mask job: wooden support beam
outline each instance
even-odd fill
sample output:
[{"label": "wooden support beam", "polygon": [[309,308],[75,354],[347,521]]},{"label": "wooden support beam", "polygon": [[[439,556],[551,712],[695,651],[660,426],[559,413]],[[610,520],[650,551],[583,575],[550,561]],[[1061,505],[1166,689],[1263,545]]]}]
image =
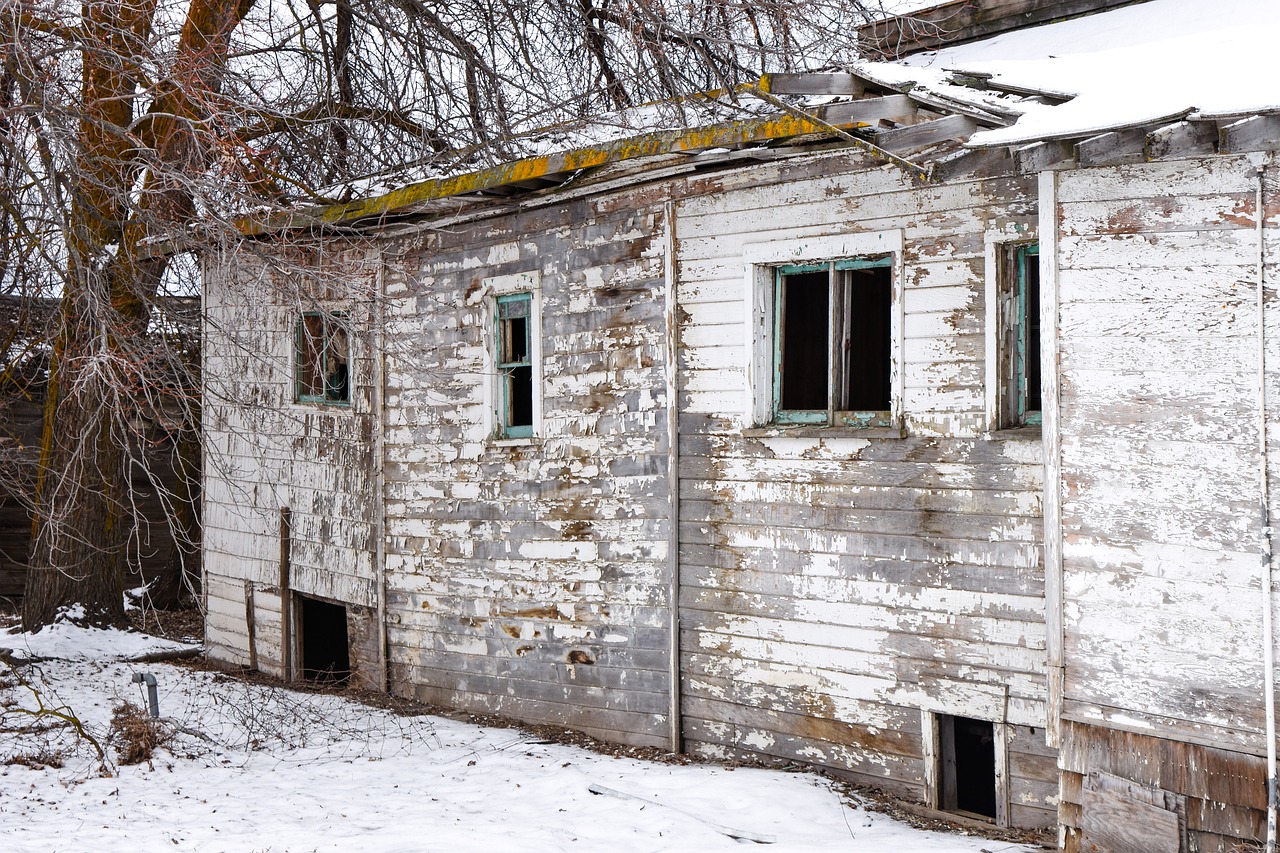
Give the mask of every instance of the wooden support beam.
[{"label": "wooden support beam", "polygon": [[896,153],[923,148],[950,140],[967,140],[978,128],[978,124],[971,118],[961,115],[952,115],[941,118],[890,130],[882,131],[876,135],[875,142],[881,148]]},{"label": "wooden support beam", "polygon": [[1071,142],[1063,140],[1050,140],[1031,144],[1016,148],[1012,152],[1017,172],[1027,174],[1070,168],[1074,165],[1075,147]]},{"label": "wooden support beam", "polygon": [[1113,165],[1123,163],[1134,163],[1143,161],[1147,134],[1145,129],[1138,128],[1105,133],[1080,141],[1075,147],[1075,159],[1079,167]]},{"label": "wooden support beam", "polygon": [[282,681],[289,682],[293,680],[293,623],[291,577],[291,553],[292,527],[291,508],[282,506],[279,514],[280,522],[279,535],[280,543],[279,582],[281,621],[281,657]]},{"label": "wooden support beam", "polygon": [[936,160],[934,164],[933,179],[943,183],[951,180],[987,177],[1012,174],[1014,170],[1014,162],[1008,149],[1004,147],[966,150]]},{"label": "wooden support beam", "polygon": [[244,583],[248,661],[248,669],[256,672],[258,668],[256,633],[255,602],[253,583],[247,578]]},{"label": "wooden support beam", "polygon": [[1211,154],[1216,151],[1217,135],[1216,123],[1210,122],[1183,120],[1157,129],[1147,134],[1144,153],[1145,160],[1154,160],[1169,157],[1203,154]]},{"label": "wooden support beam", "polygon": [[861,53],[866,57],[894,59],[930,48],[986,38],[1004,32],[1130,4],[1136,0],[981,0],[954,0],[933,7],[866,24],[858,28],[858,42]]},{"label": "wooden support beam", "polygon": [[917,107],[914,101],[906,95],[896,94],[879,97],[863,99],[826,106],[820,112],[820,118],[824,121],[837,126],[858,124],[871,125],[883,120],[905,123],[915,115]]},{"label": "wooden support beam", "polygon": [[1248,151],[1273,150],[1280,148],[1280,115],[1260,115],[1247,118],[1222,128],[1219,135],[1219,152],[1224,153],[1236,153]]},{"label": "wooden support beam", "polygon": [[760,88],[764,91],[777,95],[850,95],[860,97],[865,93],[865,83],[861,78],[849,73],[778,73],[761,75]]}]

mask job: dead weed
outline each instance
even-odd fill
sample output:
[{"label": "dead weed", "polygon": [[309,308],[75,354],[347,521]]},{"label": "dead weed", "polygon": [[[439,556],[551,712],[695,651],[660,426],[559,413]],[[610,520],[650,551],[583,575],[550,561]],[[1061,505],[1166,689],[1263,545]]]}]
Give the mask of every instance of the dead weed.
[{"label": "dead weed", "polygon": [[149,716],[144,709],[130,702],[124,702],[114,708],[110,725],[111,735],[109,741],[116,749],[121,765],[139,764],[150,760],[155,750],[173,737],[173,730],[167,725]]}]

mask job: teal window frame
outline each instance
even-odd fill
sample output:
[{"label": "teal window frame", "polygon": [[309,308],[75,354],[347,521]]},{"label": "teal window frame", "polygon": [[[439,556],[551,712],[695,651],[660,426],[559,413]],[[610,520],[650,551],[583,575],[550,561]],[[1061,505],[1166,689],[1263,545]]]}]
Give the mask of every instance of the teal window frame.
[{"label": "teal window frame", "polygon": [[1031,401],[1040,399],[1039,387],[1032,392],[1031,383],[1039,384],[1042,368],[1039,343],[1039,243],[1029,243],[1013,247],[1011,259],[1012,263],[1017,310],[1015,344],[1015,350],[1012,367],[1014,372],[1014,398],[1011,412],[1016,426],[1033,426],[1042,424],[1042,411],[1031,407]]},{"label": "teal window frame", "polygon": [[[495,300],[493,321],[495,348],[495,366],[498,375],[496,409],[498,436],[509,439],[530,438],[534,435],[534,407],[536,372],[533,363],[534,298],[531,291],[499,295]],[[527,397],[529,410],[528,423],[516,423],[515,404],[517,396]],[[518,342],[513,339],[514,325],[510,320],[524,318],[522,339]],[[527,384],[527,388],[518,387]]]},{"label": "teal window frame", "polygon": [[[350,407],[352,380],[350,354],[350,335],[344,314],[315,311],[301,313],[295,324],[294,397],[296,402],[341,407]],[[347,338],[347,352],[339,357],[335,341],[339,332]],[[326,367],[332,358],[342,372],[326,373]],[[318,333],[308,330],[308,325],[317,321],[319,325]]]},{"label": "teal window frame", "polygon": [[[893,255],[850,258],[817,263],[782,265],[774,268],[773,310],[772,409],[774,423],[785,426],[806,425],[823,425],[859,428],[890,427],[893,421],[892,410],[840,410],[835,407],[836,387],[840,380],[835,355],[839,343],[832,327],[844,325],[837,322],[837,314],[854,294],[847,294],[845,299],[836,298],[837,288],[855,288],[841,276],[840,272],[882,268],[893,269]],[[784,362],[785,312],[784,285],[786,276],[828,272],[829,314],[825,321],[828,349],[827,409],[784,409],[782,403],[785,368]],[[886,316],[886,335],[891,333],[891,319]],[[892,357],[887,368],[892,371]],[[892,390],[889,403],[892,407]]]}]

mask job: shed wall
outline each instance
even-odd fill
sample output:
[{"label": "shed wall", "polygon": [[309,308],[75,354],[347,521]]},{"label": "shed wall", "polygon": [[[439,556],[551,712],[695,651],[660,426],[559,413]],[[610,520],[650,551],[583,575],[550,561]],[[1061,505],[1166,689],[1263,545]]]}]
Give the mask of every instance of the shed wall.
[{"label": "shed wall", "polygon": [[[1157,726],[1168,736],[1232,748],[1258,748],[1262,721],[1259,480],[1257,455],[1256,176],[1246,158],[1217,157],[1070,172],[1060,175],[1058,202],[1062,234],[1059,255],[1063,533],[1067,717],[1086,723]],[[1280,354],[1273,310],[1267,319],[1272,359]]]},{"label": "shed wall", "polygon": [[1091,827],[1105,833],[1120,828],[1124,820],[1102,820],[1111,806],[1089,784],[1112,776],[1135,784],[1183,810],[1188,849],[1208,851],[1240,849],[1240,839],[1261,840],[1265,833],[1265,789],[1261,564],[1257,279],[1259,260],[1265,269],[1266,395],[1270,481],[1276,483],[1276,407],[1280,397],[1280,320],[1275,307],[1277,199],[1271,167],[1264,195],[1265,241],[1258,243],[1258,171],[1249,158],[1218,156],[1065,172],[1058,179],[1060,345],[1065,686],[1062,819],[1067,850],[1088,849]]},{"label": "shed wall", "polygon": [[[282,533],[288,530],[288,592],[364,608],[377,607],[373,434],[374,367],[367,340],[352,336],[351,405],[302,404],[294,401],[294,327],[301,312],[321,309],[349,314],[353,328],[368,328],[376,267],[361,248],[324,258],[301,254],[297,261],[269,266],[246,251],[207,264],[206,345],[204,352],[205,400],[204,545],[207,601],[206,640],[210,656],[228,663],[256,665],[277,675],[284,674],[281,579]],[[281,509],[289,509],[288,525],[281,524]]]}]

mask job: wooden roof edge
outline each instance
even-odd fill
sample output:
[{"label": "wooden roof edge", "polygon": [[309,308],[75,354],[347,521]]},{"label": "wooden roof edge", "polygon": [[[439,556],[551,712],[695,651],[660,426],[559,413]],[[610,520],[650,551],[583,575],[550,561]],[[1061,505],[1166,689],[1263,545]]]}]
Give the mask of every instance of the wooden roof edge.
[{"label": "wooden roof edge", "polygon": [[[450,199],[480,194],[516,184],[567,176],[613,163],[671,153],[693,153],[716,148],[733,148],[825,133],[844,133],[871,125],[857,116],[833,117],[828,107],[804,108],[787,106],[770,93],[777,75],[764,75],[761,82],[749,88],[782,111],[768,115],[691,128],[650,132],[610,142],[524,158],[465,173],[417,182],[391,191],[355,201],[242,218],[237,223],[238,230],[247,237],[278,231],[346,226],[407,216]],[[910,169],[919,168],[896,157],[887,158]],[[851,79],[857,75],[823,75]]]},{"label": "wooden roof edge", "polygon": [[465,173],[422,181],[378,195],[345,203],[326,205],[245,222],[241,230],[247,234],[307,227],[344,225],[359,221],[412,213],[415,208],[448,198],[480,193],[517,183],[558,175],[566,175],[616,162],[672,152],[696,152],[701,150],[777,140],[819,131],[823,127],[816,118],[805,120],[792,115],[783,114],[728,122],[699,128],[651,132],[599,145],[585,146],[543,155],[528,157]]},{"label": "wooden roof edge", "polygon": [[1008,150],[1015,160],[1017,171],[1024,173],[1137,163],[1179,158],[1280,151],[1280,112],[1266,109],[1244,115],[1233,113],[1214,116],[1188,111],[1142,122],[1032,140],[979,147],[966,143],[973,150]]},{"label": "wooden roof edge", "polygon": [[858,28],[858,44],[862,55],[868,58],[891,60],[932,49],[979,40],[1014,30],[1097,13],[1148,0],[997,0],[953,0],[930,8],[869,22]]}]

